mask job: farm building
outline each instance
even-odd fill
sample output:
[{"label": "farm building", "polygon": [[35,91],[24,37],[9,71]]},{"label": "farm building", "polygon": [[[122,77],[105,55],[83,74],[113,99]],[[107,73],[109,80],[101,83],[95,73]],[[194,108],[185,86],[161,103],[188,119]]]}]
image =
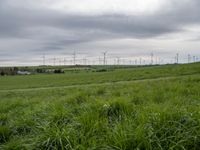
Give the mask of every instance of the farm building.
[{"label": "farm building", "polygon": [[17,71],[17,74],[22,75],[30,75],[31,73],[27,71]]}]

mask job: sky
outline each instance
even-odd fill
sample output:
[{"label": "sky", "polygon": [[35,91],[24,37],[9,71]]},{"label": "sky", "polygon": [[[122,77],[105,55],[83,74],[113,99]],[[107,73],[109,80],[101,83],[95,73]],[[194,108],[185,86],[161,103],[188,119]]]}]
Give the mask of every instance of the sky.
[{"label": "sky", "polygon": [[142,59],[144,63],[149,61],[152,52],[154,55],[154,59],[166,63],[174,62],[174,57],[179,54],[180,62],[188,62],[188,54],[192,57],[196,55],[196,60],[200,59],[200,0],[55,0],[0,0],[0,66],[19,65],[43,65],[45,55],[45,64],[51,64],[58,63],[63,64],[65,59],[67,64],[71,63],[74,51],[76,54],[77,64],[82,60],[87,59],[94,63],[98,63],[98,59],[103,60],[103,52],[107,52],[106,56],[108,63],[115,62],[117,58],[124,61],[132,60],[134,62],[137,60]]}]

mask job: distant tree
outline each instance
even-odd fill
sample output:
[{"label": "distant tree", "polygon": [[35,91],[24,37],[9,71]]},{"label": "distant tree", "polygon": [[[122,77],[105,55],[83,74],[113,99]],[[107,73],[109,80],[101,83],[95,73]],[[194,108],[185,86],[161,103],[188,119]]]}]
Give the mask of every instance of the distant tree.
[{"label": "distant tree", "polygon": [[109,70],[107,69],[97,69],[96,72],[107,72]]},{"label": "distant tree", "polygon": [[13,70],[17,72],[19,69],[18,67],[14,67]]},{"label": "distant tree", "polygon": [[4,71],[1,71],[0,75],[3,76],[5,75]]},{"label": "distant tree", "polygon": [[44,73],[46,71],[43,69],[37,68],[36,71],[38,73]]},{"label": "distant tree", "polygon": [[54,73],[64,73],[64,71],[60,69],[56,69],[55,71],[54,69]]}]

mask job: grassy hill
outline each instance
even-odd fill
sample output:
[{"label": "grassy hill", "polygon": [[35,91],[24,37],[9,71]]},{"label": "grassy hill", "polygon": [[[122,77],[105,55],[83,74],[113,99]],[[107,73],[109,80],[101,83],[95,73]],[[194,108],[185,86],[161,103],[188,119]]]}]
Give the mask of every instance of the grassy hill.
[{"label": "grassy hill", "polygon": [[152,150],[183,149],[199,149],[200,143],[200,62],[193,64],[156,66],[131,68],[115,68],[105,72],[94,72],[85,70],[78,72],[68,71],[64,74],[45,74],[25,76],[6,76],[0,78],[0,149],[78,149],[82,150],[87,149],[148,149]]},{"label": "grassy hill", "polygon": [[200,63],[195,63],[193,64],[176,65],[154,66],[139,67],[121,68],[113,68],[115,69],[104,68],[108,70],[104,72],[94,72],[86,70],[78,71],[68,71],[64,74],[39,74],[23,76],[10,76],[0,77],[0,90],[3,89],[35,88],[44,87],[54,87],[72,85],[88,84],[95,83],[113,82],[122,81],[127,81],[143,79],[149,79],[161,77],[170,77],[175,76],[195,74],[199,74],[200,72]]}]

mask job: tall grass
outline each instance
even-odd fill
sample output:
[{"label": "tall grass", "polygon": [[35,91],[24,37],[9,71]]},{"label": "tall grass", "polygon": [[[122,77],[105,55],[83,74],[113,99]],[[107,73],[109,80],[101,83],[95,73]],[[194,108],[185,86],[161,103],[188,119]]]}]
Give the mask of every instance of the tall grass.
[{"label": "tall grass", "polygon": [[119,149],[128,150],[132,149],[141,150],[145,149],[154,150],[182,149],[193,150],[198,150],[200,146],[200,75],[193,75],[192,76],[178,77],[175,79],[169,79],[153,81],[147,81],[132,83],[114,83],[109,85],[89,86],[64,89],[51,89],[38,91],[14,92],[4,92],[0,93],[0,149],[14,149],[18,150],[25,149],[45,149],[52,150],[77,149],[81,150],[90,149]]}]

